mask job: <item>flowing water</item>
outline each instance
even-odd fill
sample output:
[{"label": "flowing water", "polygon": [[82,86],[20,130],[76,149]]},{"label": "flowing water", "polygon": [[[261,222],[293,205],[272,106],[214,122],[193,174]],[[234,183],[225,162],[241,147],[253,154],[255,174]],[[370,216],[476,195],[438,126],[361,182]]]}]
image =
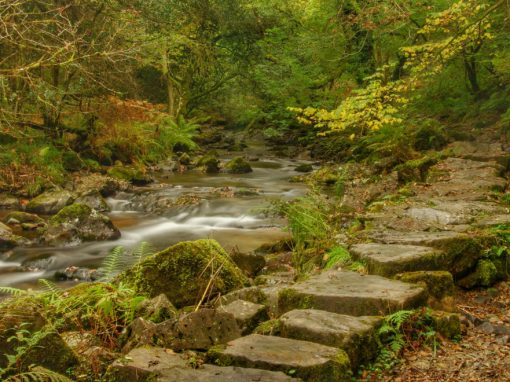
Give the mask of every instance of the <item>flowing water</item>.
[{"label": "flowing water", "polygon": [[[243,252],[251,251],[264,243],[276,241],[287,236],[282,228],[284,223],[268,217],[262,211],[274,199],[292,199],[304,194],[306,190],[305,185],[289,182],[290,177],[297,174],[294,169],[298,162],[279,159],[271,159],[251,163],[254,170],[251,174],[238,175],[226,174],[209,175],[192,172],[177,174],[168,171],[159,173],[155,184],[149,187],[137,189],[134,193],[121,193],[107,200],[112,210],[109,216],[121,231],[121,239],[114,241],[85,243],[77,246],[53,248],[44,247],[28,248],[18,248],[0,256],[0,286],[33,287],[40,278],[52,278],[57,270],[63,270],[70,266],[96,269],[112,248],[120,245],[130,250],[143,242],[149,242],[155,250],[161,249],[181,241],[208,238],[216,239],[228,250],[235,248]],[[193,201],[180,206],[165,208],[163,202],[180,198]]]}]

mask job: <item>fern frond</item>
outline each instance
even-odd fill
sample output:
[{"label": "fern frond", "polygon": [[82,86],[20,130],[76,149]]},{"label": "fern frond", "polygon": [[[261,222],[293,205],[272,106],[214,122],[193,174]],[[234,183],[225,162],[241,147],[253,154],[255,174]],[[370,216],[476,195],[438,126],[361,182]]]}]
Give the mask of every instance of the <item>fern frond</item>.
[{"label": "fern frond", "polygon": [[142,242],[132,253],[133,257],[135,258],[137,262],[139,262],[146,257],[152,255],[153,253],[153,249],[151,245],[147,242]]},{"label": "fern frond", "polygon": [[20,289],[11,287],[0,287],[0,294],[8,294],[14,296],[18,296],[27,294],[29,293],[25,290]]},{"label": "fern frond", "polygon": [[61,295],[63,291],[53,282],[46,279],[39,279],[38,282],[43,288],[44,291],[51,294],[55,296],[57,296]]},{"label": "fern frond", "polygon": [[123,270],[123,258],[125,253],[125,249],[121,246],[116,246],[118,247],[113,248],[106,258],[104,260],[101,267],[101,271],[102,275],[101,280],[105,281],[106,280],[110,280],[119,273]]},{"label": "fern frond", "polygon": [[72,380],[63,375],[57,373],[42,367],[35,367],[30,371],[18,374],[10,377],[4,380],[4,382],[72,382]]}]

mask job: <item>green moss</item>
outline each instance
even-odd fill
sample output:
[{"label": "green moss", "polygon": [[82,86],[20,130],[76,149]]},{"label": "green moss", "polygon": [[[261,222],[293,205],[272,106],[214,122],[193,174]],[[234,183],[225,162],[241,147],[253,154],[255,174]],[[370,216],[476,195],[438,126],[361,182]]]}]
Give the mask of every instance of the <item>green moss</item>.
[{"label": "green moss", "polygon": [[311,300],[310,296],[304,296],[300,294],[292,289],[284,289],[279,292],[278,299],[278,303],[279,313],[282,314],[291,310],[296,309],[313,309],[313,304]]},{"label": "green moss", "polygon": [[[248,281],[241,270],[235,265],[222,247],[214,240],[199,240],[192,242],[182,242],[154,255],[149,257],[131,269],[119,276],[119,280],[134,288],[137,293],[151,297],[164,293],[175,306],[180,307],[194,304],[199,301],[208,287],[207,295],[212,297],[218,294],[225,294],[235,289],[243,287]],[[213,280],[210,278],[214,273]]]},{"label": "green moss", "polygon": [[44,219],[43,219],[37,215],[19,211],[13,211],[8,214],[3,220],[3,221],[7,223],[12,219],[17,221],[20,223],[28,223],[43,224],[45,223]]},{"label": "green moss", "polygon": [[433,325],[434,329],[444,337],[449,339],[453,339],[458,338],[461,334],[461,327],[459,315],[454,313],[450,313],[438,311],[434,311],[430,314],[433,321]]},{"label": "green moss", "polygon": [[268,335],[272,335],[276,336],[280,335],[281,331],[281,326],[282,328],[281,321],[278,319],[273,319],[261,323],[254,329],[253,333],[255,334]]},{"label": "green moss", "polygon": [[230,358],[224,354],[224,350],[226,349],[226,345],[216,345],[209,348],[209,349],[206,354],[206,361],[211,362],[219,366],[225,367],[233,365],[232,364],[232,362]]},{"label": "green moss", "polygon": [[225,167],[229,173],[237,174],[241,174],[248,173],[252,172],[253,170],[250,165],[244,158],[240,157],[236,157],[230,161],[225,165]]},{"label": "green moss", "polygon": [[486,287],[493,285],[497,279],[498,271],[496,267],[493,262],[489,259],[481,259],[478,263],[473,273],[472,273],[460,280],[459,279],[458,285],[464,288],[472,288],[477,286],[481,286]]},{"label": "green moss", "polygon": [[313,171],[313,166],[310,164],[301,164],[295,168],[295,171],[304,173],[308,173]]},{"label": "green moss", "polygon": [[206,173],[218,173],[220,169],[219,164],[220,166],[220,162],[216,156],[216,155],[212,154],[209,154],[204,156],[198,160],[197,165],[199,167]]},{"label": "green moss", "polygon": [[61,210],[54,216],[50,218],[49,222],[53,225],[59,225],[69,221],[77,219],[79,222],[87,217],[92,213],[92,209],[88,206],[84,204],[76,203],[69,206],[65,207]]},{"label": "green moss", "polygon": [[122,180],[127,181],[133,184],[138,185],[145,185],[152,182],[152,178],[146,173],[145,168],[141,167],[136,167],[124,166],[120,164],[110,168],[107,172],[109,176]]},{"label": "green moss", "polygon": [[402,164],[395,167],[395,169],[397,172],[399,181],[405,183],[413,181],[423,181],[425,178],[429,169],[439,161],[438,157],[425,156],[418,159],[408,161]]},{"label": "green moss", "polygon": [[447,271],[418,271],[414,272],[408,272],[397,275],[396,278],[404,282],[420,284],[426,287],[430,295],[436,298],[441,299],[446,296],[451,296],[454,292],[454,282],[452,274]]}]

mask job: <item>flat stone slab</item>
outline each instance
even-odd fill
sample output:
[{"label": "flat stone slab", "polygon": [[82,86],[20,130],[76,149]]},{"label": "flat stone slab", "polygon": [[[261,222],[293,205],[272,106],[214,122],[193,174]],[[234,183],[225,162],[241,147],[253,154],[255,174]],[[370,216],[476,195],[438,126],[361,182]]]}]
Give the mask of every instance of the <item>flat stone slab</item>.
[{"label": "flat stone slab", "polygon": [[281,326],[281,336],[296,339],[319,343],[325,345],[339,348],[345,350],[349,356],[352,367],[355,368],[373,359],[377,354],[378,347],[376,339],[376,329],[380,324],[383,318],[366,316],[360,317],[356,317],[312,309],[305,310],[294,310],[285,314],[280,318]]},{"label": "flat stone slab", "polygon": [[186,361],[179,355],[161,348],[153,347],[141,347],[131,351],[125,356],[117,360],[108,368],[107,375],[107,380],[111,382],[123,382],[127,381],[134,382],[153,380],[160,376],[166,370],[187,366]]},{"label": "flat stone slab", "polygon": [[236,300],[229,304],[218,308],[219,311],[231,314],[235,319],[240,329],[242,330],[243,334],[250,333],[261,322],[269,319],[268,312],[268,308],[264,305],[242,300]]},{"label": "flat stone slab", "polygon": [[343,350],[315,343],[285,338],[253,334],[249,336],[240,338],[228,343],[226,348],[222,350],[215,349],[214,352],[209,352],[210,359],[220,364],[254,368],[276,371],[281,371],[309,382],[337,382],[350,381],[351,375],[350,361],[347,355]]},{"label": "flat stone slab", "polygon": [[427,297],[426,291],[420,287],[374,275],[362,275],[356,272],[336,271],[328,271],[312,277],[305,281],[297,283],[281,291],[279,295],[279,310],[281,314],[294,309],[315,309],[355,316],[370,316],[385,315],[398,310],[414,308],[424,304]]},{"label": "flat stone slab", "polygon": [[420,246],[441,247],[453,240],[458,240],[469,239],[468,235],[452,231],[440,231],[436,232],[418,231],[400,232],[402,231],[384,231],[382,232],[374,232],[370,235],[370,239],[380,243],[389,244],[415,245]]},{"label": "flat stone slab", "polygon": [[232,367],[222,367],[210,365],[205,365],[198,369],[190,369],[178,368],[163,372],[161,376],[157,380],[157,382],[188,382],[192,381],[203,382],[298,382],[303,380],[290,377],[282,372],[275,372],[264,370],[248,368]]},{"label": "flat stone slab", "polygon": [[443,252],[430,247],[422,246],[394,244],[368,243],[354,245],[350,247],[350,251],[355,259],[364,261],[367,265],[369,273],[389,277],[399,273],[421,270],[436,270],[448,267],[448,263]]}]

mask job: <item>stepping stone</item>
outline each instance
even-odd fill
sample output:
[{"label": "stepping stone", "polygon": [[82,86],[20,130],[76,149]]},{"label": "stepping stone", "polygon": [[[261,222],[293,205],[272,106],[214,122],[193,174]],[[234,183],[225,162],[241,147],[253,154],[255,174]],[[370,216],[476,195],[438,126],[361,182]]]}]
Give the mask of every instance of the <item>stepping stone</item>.
[{"label": "stepping stone", "polygon": [[370,235],[370,239],[380,243],[389,244],[415,245],[419,246],[440,247],[447,245],[453,241],[464,240],[470,240],[469,236],[465,234],[461,234],[457,232],[449,231],[430,232],[424,231],[411,231],[407,232],[395,231],[385,231],[383,232],[375,232]]},{"label": "stepping stone", "polygon": [[339,348],[345,350],[349,356],[353,369],[375,358],[377,354],[378,346],[376,339],[376,329],[380,324],[382,320],[380,317],[356,317],[311,309],[306,310],[294,310],[285,314],[280,318],[281,326],[281,336],[284,337],[308,341]]},{"label": "stepping stone", "polygon": [[435,270],[448,268],[449,264],[444,252],[428,247],[423,246],[392,244],[368,243],[366,244],[360,244],[351,246],[350,251],[354,258],[358,260],[364,261],[367,265],[369,273],[389,277],[399,273],[421,270]]},{"label": "stepping stone", "polygon": [[413,285],[375,275],[362,275],[356,272],[334,271],[328,271],[312,277],[305,281],[296,284],[281,291],[279,295],[279,310],[281,314],[294,309],[316,309],[355,316],[385,315],[403,309],[415,308],[424,304],[428,295],[423,288]]},{"label": "stepping stone", "polygon": [[170,370],[164,371],[156,382],[187,382],[191,381],[204,382],[300,382],[302,379],[296,379],[286,375],[282,372],[275,372],[264,370],[248,368],[232,367],[222,367],[210,365],[205,365],[198,369],[191,369],[177,368]]},{"label": "stepping stone", "polygon": [[214,348],[208,354],[210,359],[219,364],[246,367],[250,367],[274,371],[281,371],[309,382],[350,382],[351,374],[350,362],[348,356],[343,350],[315,343],[285,338],[253,334],[232,341],[223,349]]},{"label": "stepping stone", "polygon": [[269,319],[268,312],[268,308],[264,305],[242,300],[237,300],[225,306],[218,308],[219,311],[231,314],[235,319],[239,327],[242,330],[243,334],[251,333],[260,322],[265,321]]},{"label": "stepping stone", "polygon": [[180,367],[186,367],[186,361],[179,355],[161,348],[151,347],[142,347],[133,350],[123,357],[115,361],[108,369],[106,379],[111,382],[122,382],[127,381],[134,382],[154,380],[161,375],[163,371]]}]

